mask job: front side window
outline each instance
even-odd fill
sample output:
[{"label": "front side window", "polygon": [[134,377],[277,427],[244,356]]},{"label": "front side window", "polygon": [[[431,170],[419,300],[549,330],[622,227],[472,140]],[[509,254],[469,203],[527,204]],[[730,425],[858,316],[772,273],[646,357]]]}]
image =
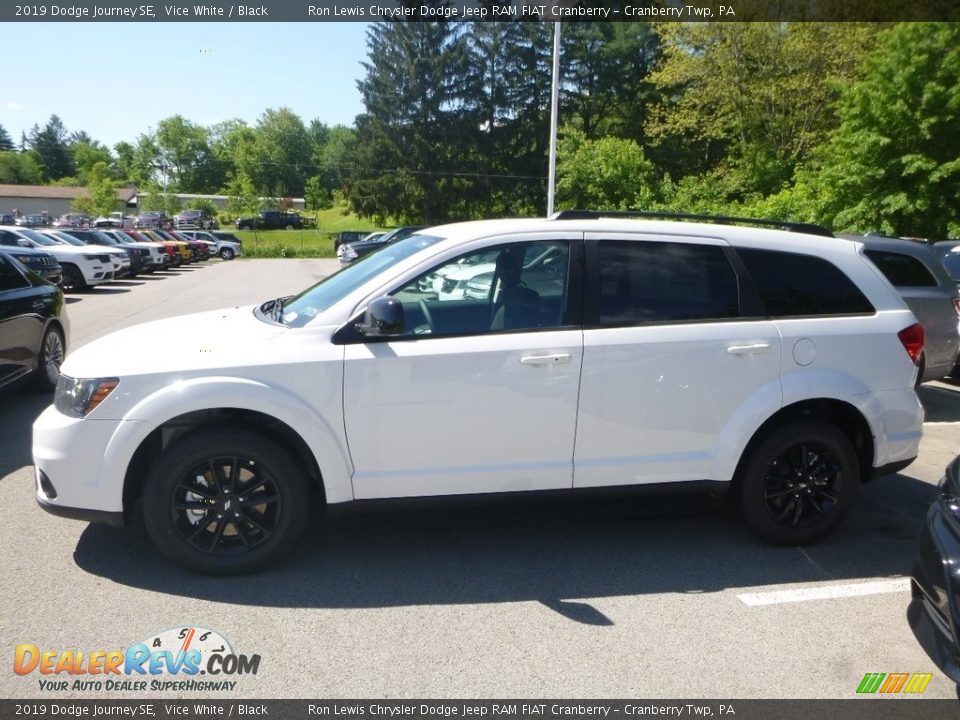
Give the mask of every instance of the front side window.
[{"label": "front side window", "polygon": [[737,278],[721,247],[673,242],[621,241],[603,240],[598,242],[599,281],[599,321],[602,326],[618,326],[654,323],[718,320],[739,317],[739,298]]},{"label": "front side window", "polygon": [[507,331],[534,330],[562,327],[564,323],[570,253],[569,241],[547,241],[504,244],[469,253],[435,267],[394,291],[392,295],[401,301],[404,309],[405,335],[411,337],[463,335]]}]

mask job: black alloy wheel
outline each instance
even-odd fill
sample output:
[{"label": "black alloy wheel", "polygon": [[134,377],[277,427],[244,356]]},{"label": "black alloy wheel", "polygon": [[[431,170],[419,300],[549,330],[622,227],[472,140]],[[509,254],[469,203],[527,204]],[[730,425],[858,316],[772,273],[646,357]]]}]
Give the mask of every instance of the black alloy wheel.
[{"label": "black alloy wheel", "polygon": [[47,328],[42,339],[38,359],[38,366],[35,372],[34,388],[42,392],[51,392],[55,390],[60,376],[60,367],[63,362],[65,354],[65,343],[62,331],[54,326]]},{"label": "black alloy wheel", "polygon": [[85,289],[87,285],[82,273],[75,265],[67,264],[62,265],[62,273],[63,277],[61,286],[64,291],[79,291]]},{"label": "black alloy wheel", "polygon": [[144,490],[144,519],[148,533],[161,552],[174,561],[192,570],[212,574],[235,574],[256,571],[280,558],[305,529],[309,503],[308,486],[299,467],[283,448],[244,428],[197,431],[168,448],[153,467]]},{"label": "black alloy wheel", "polygon": [[779,544],[803,544],[823,537],[838,524],[849,510],[859,484],[859,466],[856,454],[847,436],[835,426],[822,422],[806,421],[792,424],[774,431],[758,445],[747,463],[740,488],[741,507],[748,525],[765,540]]}]

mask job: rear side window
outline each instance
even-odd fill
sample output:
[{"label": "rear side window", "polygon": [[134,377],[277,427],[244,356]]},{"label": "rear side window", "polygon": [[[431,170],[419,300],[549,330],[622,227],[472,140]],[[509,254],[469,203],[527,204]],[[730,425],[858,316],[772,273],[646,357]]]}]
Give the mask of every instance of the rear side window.
[{"label": "rear side window", "polygon": [[11,261],[0,255],[0,292],[16,289],[29,286],[29,284],[20,272],[14,268]]},{"label": "rear side window", "polygon": [[895,287],[935,287],[939,284],[935,278],[922,262],[911,256],[898,252],[874,250],[865,250],[865,254]]},{"label": "rear side window", "polygon": [[739,248],[737,252],[749,272],[770,316],[775,318],[875,313],[875,309],[855,284],[838,268],[828,261],[818,257],[797,253]]},{"label": "rear side window", "polygon": [[715,320],[738,317],[739,313],[737,278],[721,247],[667,242],[615,241],[598,242],[600,284],[599,319],[602,326],[631,325],[635,324]]}]

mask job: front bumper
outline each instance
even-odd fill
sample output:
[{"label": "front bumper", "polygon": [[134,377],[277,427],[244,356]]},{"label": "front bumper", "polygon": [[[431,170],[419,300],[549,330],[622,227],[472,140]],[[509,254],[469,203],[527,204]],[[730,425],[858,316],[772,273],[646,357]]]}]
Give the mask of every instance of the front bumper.
[{"label": "front bumper", "polygon": [[926,517],[919,553],[913,570],[911,586],[912,598],[908,611],[908,621],[918,641],[933,662],[956,683],[960,684],[960,595],[960,529],[948,515],[947,511],[938,500],[931,507]]}]

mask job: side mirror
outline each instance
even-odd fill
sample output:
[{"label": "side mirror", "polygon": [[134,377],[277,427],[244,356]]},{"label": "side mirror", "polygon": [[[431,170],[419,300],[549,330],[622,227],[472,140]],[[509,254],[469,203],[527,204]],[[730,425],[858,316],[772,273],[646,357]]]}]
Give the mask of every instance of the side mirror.
[{"label": "side mirror", "polygon": [[357,329],[361,336],[372,338],[389,337],[402,335],[405,327],[403,306],[397,298],[387,296],[374,299],[366,309],[362,322],[357,325]]}]

